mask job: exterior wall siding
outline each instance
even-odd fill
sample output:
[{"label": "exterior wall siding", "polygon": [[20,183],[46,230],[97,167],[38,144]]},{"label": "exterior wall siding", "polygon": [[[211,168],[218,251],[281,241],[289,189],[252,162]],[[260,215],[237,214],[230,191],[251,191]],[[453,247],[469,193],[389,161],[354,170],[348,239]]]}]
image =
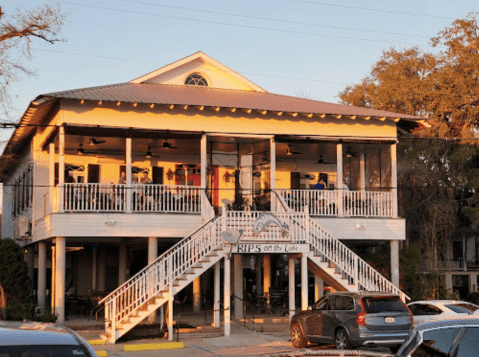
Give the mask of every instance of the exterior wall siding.
[{"label": "exterior wall siding", "polygon": [[[28,146],[22,156],[22,158],[8,181],[4,183],[3,190],[3,203],[1,233],[1,238],[14,238],[14,230],[15,222],[18,217],[13,217],[14,205],[14,184],[18,179],[32,163],[32,156],[30,152],[30,146]],[[29,222],[32,222],[32,202],[35,196],[33,196],[28,207],[19,214],[19,216],[26,216],[29,218]]]},{"label": "exterior wall siding", "polygon": [[52,214],[38,221],[34,241],[60,236],[67,237],[176,237],[181,238],[186,236],[198,228],[204,222],[200,215],[172,214],[128,214],[124,213],[112,214],[98,214],[94,213],[90,214]]},{"label": "exterior wall siding", "polygon": [[314,218],[315,221],[326,230],[331,233],[337,238],[343,240],[406,240],[405,229],[406,220],[401,218],[393,219],[371,218]]}]

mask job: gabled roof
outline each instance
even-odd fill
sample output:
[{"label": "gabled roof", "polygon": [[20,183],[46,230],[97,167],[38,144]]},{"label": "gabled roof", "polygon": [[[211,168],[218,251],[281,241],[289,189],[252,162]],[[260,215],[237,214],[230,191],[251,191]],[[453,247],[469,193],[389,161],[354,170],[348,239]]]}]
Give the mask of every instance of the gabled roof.
[{"label": "gabled roof", "polygon": [[261,92],[266,92],[266,91],[238,73],[207,55],[200,51],[191,55],[144,75],[130,81],[129,83],[151,83],[156,78],[168,72],[172,72],[176,69],[180,69],[181,67],[194,62],[197,60],[215,67],[218,72],[221,72],[225,75],[232,77],[241,82],[247,87],[254,91]]}]

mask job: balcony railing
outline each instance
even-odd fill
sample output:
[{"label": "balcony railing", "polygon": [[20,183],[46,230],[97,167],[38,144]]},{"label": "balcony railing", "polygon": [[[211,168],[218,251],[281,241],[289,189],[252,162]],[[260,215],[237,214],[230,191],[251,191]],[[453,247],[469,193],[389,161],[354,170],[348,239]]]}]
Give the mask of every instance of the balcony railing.
[{"label": "balcony railing", "polygon": [[[56,187],[44,195],[44,211],[45,215],[55,212],[79,213],[84,212],[136,212],[167,213],[172,212],[201,214],[202,210],[202,200],[207,199],[200,187],[175,185],[134,184],[129,188],[125,185],[117,184],[83,183],[67,183],[62,187]],[[393,192],[365,191],[318,190],[310,189],[278,189],[275,193],[282,197],[282,202],[294,212],[304,212],[306,205],[311,216],[368,217],[393,217]],[[269,210],[270,205],[265,204],[262,210]],[[258,211],[257,207],[251,210]]]},{"label": "balcony railing", "polygon": [[281,189],[276,191],[283,197],[285,201],[291,209],[297,212],[302,212],[307,205],[311,216],[342,216],[359,217],[357,216],[389,217],[393,216],[393,192],[365,191],[318,190],[314,189]]},{"label": "balcony railing", "polygon": [[201,213],[201,205],[202,195],[199,187],[173,185],[175,186],[149,184],[145,185],[134,184],[130,189],[125,185],[118,184],[82,183],[65,183],[63,189],[57,187],[47,193],[44,198],[45,214],[56,212],[66,212],[70,213],[89,212],[150,212],[157,213],[161,212],[168,213],[172,212],[187,213]]}]

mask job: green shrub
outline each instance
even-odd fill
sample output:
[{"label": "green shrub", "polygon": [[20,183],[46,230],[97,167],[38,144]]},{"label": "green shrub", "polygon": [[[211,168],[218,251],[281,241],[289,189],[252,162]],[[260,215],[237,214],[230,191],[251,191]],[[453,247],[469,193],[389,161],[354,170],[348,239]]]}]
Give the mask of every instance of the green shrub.
[{"label": "green shrub", "polygon": [[32,293],[32,283],[28,277],[28,270],[24,255],[24,248],[21,247],[11,239],[4,239],[0,241],[0,284],[4,289],[6,300],[6,314],[8,320],[14,320],[33,319],[35,305]]}]

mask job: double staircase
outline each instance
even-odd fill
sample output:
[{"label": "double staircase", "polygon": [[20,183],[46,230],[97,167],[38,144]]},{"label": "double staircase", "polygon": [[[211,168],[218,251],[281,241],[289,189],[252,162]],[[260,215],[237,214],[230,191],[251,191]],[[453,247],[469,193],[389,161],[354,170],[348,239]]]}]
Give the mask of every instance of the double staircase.
[{"label": "double staircase", "polygon": [[308,268],[336,290],[356,291],[360,290],[388,292],[399,295],[404,302],[408,297],[358,256],[309,217],[307,210],[303,213],[292,212],[288,210],[286,205],[278,205],[278,210],[273,213],[284,227],[288,227],[289,235],[281,234],[281,228],[271,225],[259,234],[253,230],[255,222],[263,212],[251,211],[240,212],[223,210],[223,215],[211,219],[194,232],[182,240],[102,300],[99,304],[104,304],[105,316],[105,333],[101,336],[109,343],[113,343],[160,307],[173,300],[175,295],[227,255],[230,251],[231,245],[222,238],[222,232],[229,230],[242,231],[241,242],[270,243],[309,244]]}]

